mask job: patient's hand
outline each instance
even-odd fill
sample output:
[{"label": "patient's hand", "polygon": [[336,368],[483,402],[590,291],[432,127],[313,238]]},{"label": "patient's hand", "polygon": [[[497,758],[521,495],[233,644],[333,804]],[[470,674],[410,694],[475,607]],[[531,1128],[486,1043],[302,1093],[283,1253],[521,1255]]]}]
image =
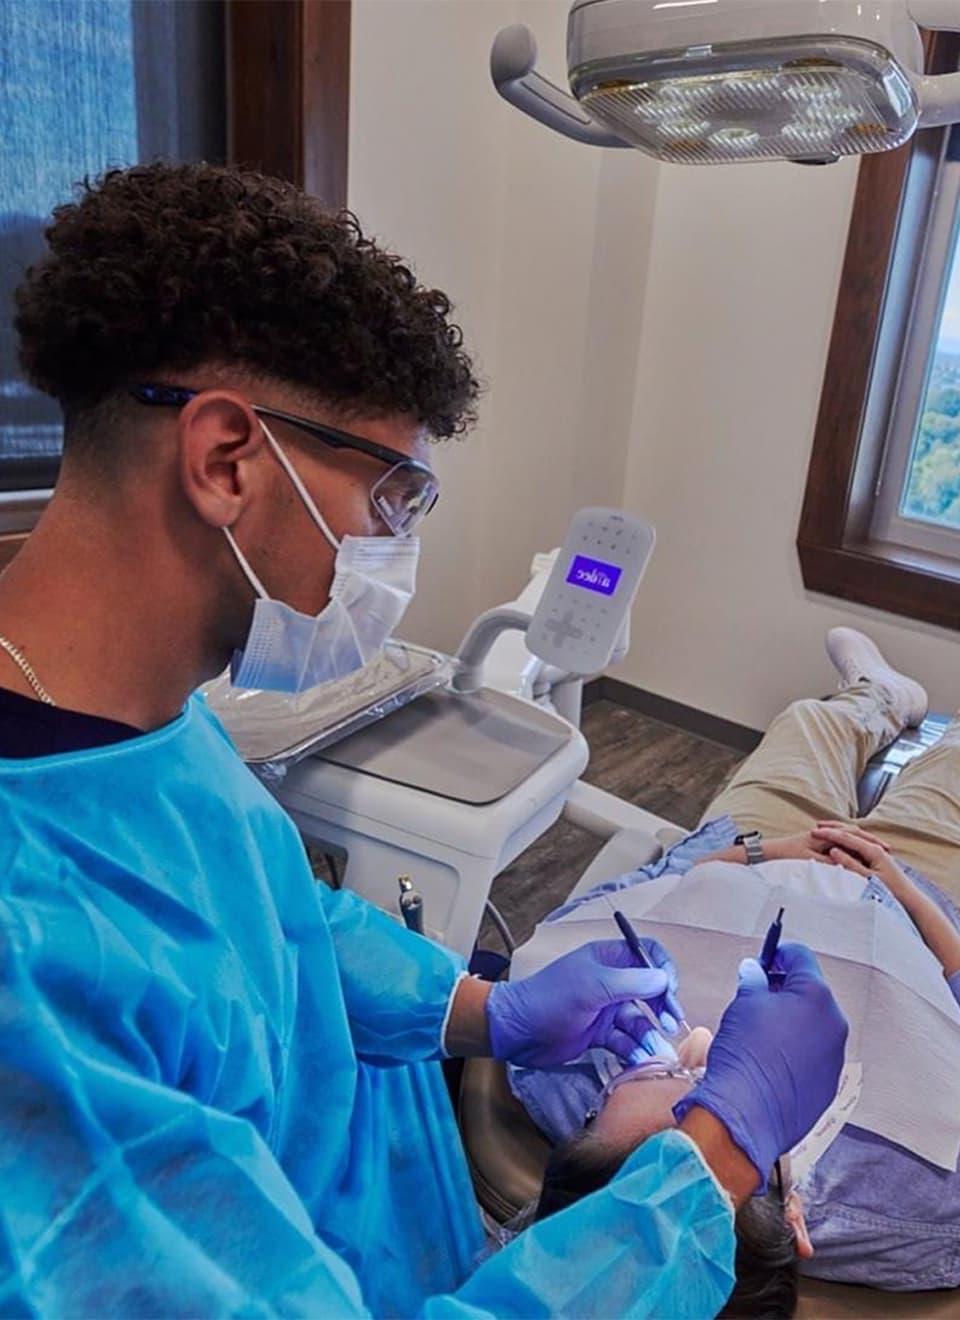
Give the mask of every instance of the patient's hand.
[{"label": "patient's hand", "polygon": [[[761,847],[765,861],[789,859],[816,860],[834,864],[830,854],[831,845],[826,841],[817,837],[817,831],[812,830],[799,834],[774,838],[763,838]],[[735,845],[703,858],[696,865],[719,861],[744,864],[747,860],[745,847],[741,845]]]},{"label": "patient's hand", "polygon": [[864,877],[875,875],[884,882],[896,897],[912,884],[905,873],[891,855],[889,847],[866,830],[839,822],[824,822],[813,832],[830,849],[830,859],[835,863]]},{"label": "patient's hand", "polygon": [[950,920],[929,895],[925,894],[896,862],[883,842],[859,827],[847,826],[840,822],[821,822],[816,833],[831,845],[831,856],[836,863],[864,877],[875,875],[883,882],[894,897],[902,904],[917,927],[925,943],[939,962],[946,977],[953,978],[960,970],[960,936]]},{"label": "patient's hand", "polygon": [[823,861],[833,864],[833,860],[830,855],[831,845],[829,841],[818,836],[817,831],[812,830],[802,833],[776,838],[764,839],[761,846],[765,860],[775,860],[794,859]]}]

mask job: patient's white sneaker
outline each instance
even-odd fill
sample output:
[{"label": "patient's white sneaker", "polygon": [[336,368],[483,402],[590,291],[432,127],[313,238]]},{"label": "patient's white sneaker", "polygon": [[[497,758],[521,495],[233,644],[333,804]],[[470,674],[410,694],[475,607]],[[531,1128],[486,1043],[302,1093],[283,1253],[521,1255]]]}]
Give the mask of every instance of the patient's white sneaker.
[{"label": "patient's white sneaker", "polygon": [[827,654],[840,676],[842,689],[867,679],[879,686],[890,700],[906,726],[915,727],[921,724],[926,715],[929,705],[928,694],[920,683],[892,668],[886,661],[876,644],[862,632],[848,627],[835,627],[828,632],[826,640]]}]

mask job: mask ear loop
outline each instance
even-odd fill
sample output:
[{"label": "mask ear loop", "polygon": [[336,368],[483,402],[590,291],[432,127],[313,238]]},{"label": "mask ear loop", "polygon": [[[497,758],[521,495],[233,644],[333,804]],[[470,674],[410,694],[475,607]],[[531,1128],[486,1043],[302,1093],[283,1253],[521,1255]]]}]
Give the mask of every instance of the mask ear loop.
[{"label": "mask ear loop", "polygon": [[258,418],[265,436],[276,457],[297,491],[311,516],[335,551],[341,549],[341,543],[334,535],[299,475],[263,420]]},{"label": "mask ear loop", "polygon": [[242,571],[257,596],[264,600],[269,599],[269,595],[240,548],[230,528],[224,526],[223,531]]}]

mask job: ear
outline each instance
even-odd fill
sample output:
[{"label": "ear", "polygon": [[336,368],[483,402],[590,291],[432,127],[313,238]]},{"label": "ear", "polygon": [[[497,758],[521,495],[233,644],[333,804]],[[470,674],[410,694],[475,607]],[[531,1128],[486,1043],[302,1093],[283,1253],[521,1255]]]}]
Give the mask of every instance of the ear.
[{"label": "ear", "polygon": [[257,466],[250,461],[259,456],[265,442],[262,427],[248,402],[240,395],[228,390],[206,390],[194,397],[179,413],[179,475],[184,494],[202,520],[217,528],[232,526],[258,486]]},{"label": "ear", "polygon": [[793,1231],[796,1243],[796,1254],[801,1259],[811,1259],[814,1254],[814,1248],[806,1224],[801,1197],[794,1191],[788,1199],[784,1214],[786,1223]]}]

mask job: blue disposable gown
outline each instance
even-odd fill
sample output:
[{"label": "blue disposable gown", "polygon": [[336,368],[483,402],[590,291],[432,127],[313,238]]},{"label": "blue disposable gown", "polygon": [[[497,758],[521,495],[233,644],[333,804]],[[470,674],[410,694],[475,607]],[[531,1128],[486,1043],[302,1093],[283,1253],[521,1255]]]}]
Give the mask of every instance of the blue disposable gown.
[{"label": "blue disposable gown", "polygon": [[610,1187],[534,1228],[473,1272],[483,1235],[439,1064],[444,1016],[462,964],[454,955],[407,931],[355,896],[314,882],[293,824],[244,766],[203,704],[193,699],[179,719],[157,732],[96,750],[0,764],[0,1315],[416,1315],[710,1315],[721,1306],[733,1283],[731,1211],[691,1145],[675,1132],[644,1144]]}]

